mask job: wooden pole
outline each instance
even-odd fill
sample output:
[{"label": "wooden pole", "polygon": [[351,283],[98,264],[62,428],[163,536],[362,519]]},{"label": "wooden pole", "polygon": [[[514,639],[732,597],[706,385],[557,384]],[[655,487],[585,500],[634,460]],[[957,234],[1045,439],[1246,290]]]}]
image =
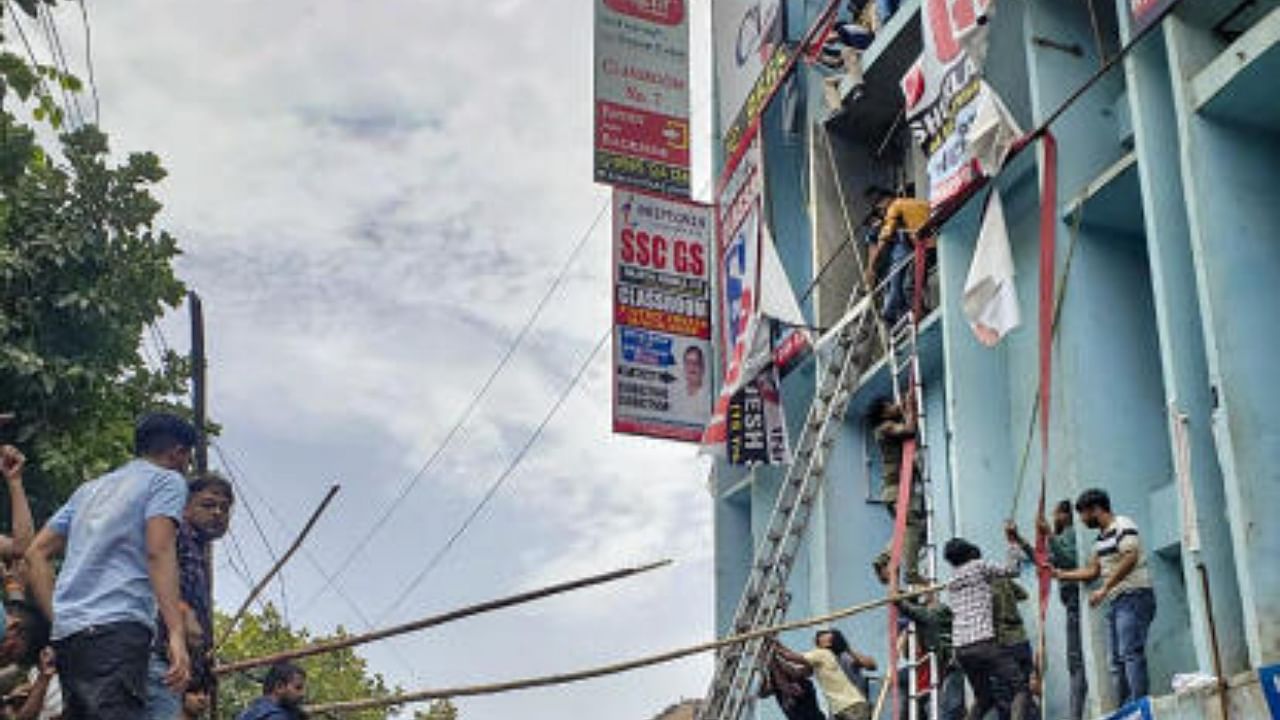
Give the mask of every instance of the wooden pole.
[{"label": "wooden pole", "polygon": [[251,605],[298,550],[321,516],[338,492],[341,486],[335,484],[330,487],[328,492],[296,538],[285,553],[276,562],[268,572],[257,584],[232,617],[222,635],[214,645],[214,653],[223,646]]},{"label": "wooden pole", "polygon": [[371,698],[330,703],[306,707],[307,712],[350,712],[438,699],[490,695],[542,687],[564,685],[649,667],[794,630],[826,624],[902,600],[939,591],[944,585],[936,585],[867,602],[827,614],[733,636],[720,640],[686,647],[637,659],[574,672],[497,683],[404,693],[380,698]]},{"label": "wooden pole", "polygon": [[670,565],[671,559],[642,566],[617,570],[481,603],[373,632],[319,643],[270,655],[233,662],[214,668],[217,676],[336,651],[393,637],[452,622],[465,618],[554,596],[622,579]]},{"label": "wooden pole", "polygon": [[1201,582],[1201,587],[1209,631],[1213,665],[1217,683],[1217,690],[1222,720],[1229,720],[1230,716],[1229,712],[1228,681],[1224,674],[1214,612],[1208,572],[1203,560],[1197,556],[1196,563],[1198,572]]},{"label": "wooden pole", "polygon": [[207,362],[205,350],[204,320],[202,302],[197,293],[191,290],[188,294],[188,301],[191,324],[191,364],[192,400],[194,423],[197,434],[197,443],[195,449],[195,469],[198,475],[208,472],[207,404],[207,379],[206,374]]}]

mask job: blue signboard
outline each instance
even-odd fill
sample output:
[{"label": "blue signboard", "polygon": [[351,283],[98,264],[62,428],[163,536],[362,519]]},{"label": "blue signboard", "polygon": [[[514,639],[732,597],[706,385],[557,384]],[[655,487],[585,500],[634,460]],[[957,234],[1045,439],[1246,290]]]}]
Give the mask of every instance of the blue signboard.
[{"label": "blue signboard", "polygon": [[1258,670],[1261,689],[1269,707],[1271,720],[1280,720],[1280,665],[1271,665]]},{"label": "blue signboard", "polygon": [[1154,720],[1154,716],[1149,698],[1143,698],[1136,701],[1129,703],[1105,718],[1105,720]]}]

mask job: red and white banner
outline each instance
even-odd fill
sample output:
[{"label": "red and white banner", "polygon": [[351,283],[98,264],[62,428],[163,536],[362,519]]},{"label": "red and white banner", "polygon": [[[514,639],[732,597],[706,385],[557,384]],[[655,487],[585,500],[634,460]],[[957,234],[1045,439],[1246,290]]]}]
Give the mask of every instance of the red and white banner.
[{"label": "red and white banner", "polygon": [[711,413],[711,312],[712,214],[709,206],[618,188],[613,191],[614,310],[613,423],[615,432],[694,442],[699,440]]},{"label": "red and white banner", "polygon": [[[914,137],[926,155],[929,180],[929,201],[935,208],[962,196],[1002,161],[1013,141],[1020,133],[1010,127],[1012,120],[993,89],[981,80],[991,15],[994,10],[994,0],[924,0],[921,19],[925,50],[902,80],[906,117]],[[994,127],[987,121],[992,118],[998,121]]]},{"label": "red and white banner", "polygon": [[690,189],[688,12],[685,0],[595,0],[595,178],[598,182],[641,189],[668,195],[688,197]]}]

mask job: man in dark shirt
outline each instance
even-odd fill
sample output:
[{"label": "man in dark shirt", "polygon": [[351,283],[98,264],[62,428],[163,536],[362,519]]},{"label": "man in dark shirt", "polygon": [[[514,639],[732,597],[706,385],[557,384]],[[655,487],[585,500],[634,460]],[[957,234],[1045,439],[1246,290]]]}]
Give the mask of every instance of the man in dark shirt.
[{"label": "man in dark shirt", "polygon": [[896,605],[900,613],[914,623],[921,651],[937,655],[940,680],[938,687],[940,694],[941,720],[961,720],[965,713],[965,679],[962,671],[955,661],[952,634],[953,615],[951,609],[934,596],[925,604],[904,600],[898,601]]},{"label": "man in dark shirt", "polygon": [[[1083,720],[1088,689],[1083,655],[1080,592],[1079,582],[1059,581],[1059,599],[1066,612],[1066,639],[1067,665],[1070,677],[1070,720]],[[1037,517],[1038,531],[1049,536],[1049,558],[1051,566],[1058,570],[1072,570],[1079,566],[1077,540],[1073,521],[1072,504],[1070,500],[1061,500],[1054,509],[1052,529],[1044,517]],[[1019,535],[1017,540],[1027,555],[1034,557],[1034,552],[1030,544]]]},{"label": "man in dark shirt", "polygon": [[[212,601],[209,595],[208,545],[226,534],[235,494],[229,482],[217,474],[208,473],[198,477],[189,484],[188,499],[177,537],[180,595],[185,626],[182,630],[185,634],[192,666],[191,686],[204,688],[213,688],[211,657],[213,634]],[[162,682],[169,665],[164,653],[169,631],[162,620],[158,625],[157,637],[150,662],[147,704],[148,717],[152,720],[170,720],[177,717],[182,707],[182,694],[174,692]]]},{"label": "man in dark shirt", "polygon": [[[881,499],[892,518],[896,518],[904,443],[916,436],[916,423],[899,405],[886,398],[882,398],[873,404],[869,421],[873,423],[875,439],[881,455],[882,473]],[[900,563],[908,584],[922,584],[926,581],[919,573],[919,557],[924,538],[925,522],[924,502],[919,485],[918,462],[914,469]],[[885,584],[897,579],[887,577],[893,538],[873,564],[877,575]]]},{"label": "man in dark shirt", "polygon": [[301,707],[306,695],[306,673],[299,667],[287,662],[271,666],[263,684],[263,694],[239,715],[238,720],[301,720],[306,717]]}]

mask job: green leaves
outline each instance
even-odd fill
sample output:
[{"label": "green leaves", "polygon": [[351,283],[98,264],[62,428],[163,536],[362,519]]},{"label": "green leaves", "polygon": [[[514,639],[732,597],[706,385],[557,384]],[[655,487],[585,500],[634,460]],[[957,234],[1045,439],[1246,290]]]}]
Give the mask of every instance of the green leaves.
[{"label": "green leaves", "polygon": [[[40,146],[35,132],[6,107],[0,109],[0,411],[17,413],[16,422],[3,429],[6,441],[18,441],[29,459],[28,486],[38,516],[48,515],[81,482],[128,458],[135,418],[152,408],[182,406],[186,392],[186,360],[170,353],[159,368],[148,368],[138,350],[144,329],[181,301],[186,289],[172,268],[179,251],[175,238],[154,225],[161,206],[150,191],[166,174],[155,154],[141,152],[114,162],[106,135],[90,125],[61,135],[56,154]],[[48,68],[29,68],[14,53],[0,52],[0,77],[19,99],[30,99],[31,117],[59,128],[64,120],[61,108],[44,90],[53,81],[71,89],[80,82]]]},{"label": "green leaves", "polygon": [[[390,695],[398,690],[389,687],[380,675],[370,672],[366,660],[350,648],[305,659],[299,663],[307,673],[307,688],[308,702],[319,703]],[[246,614],[221,651],[219,660],[226,662],[255,657],[347,636],[341,627],[331,635],[314,636],[306,629],[290,627],[274,605],[267,604],[261,612]],[[220,716],[214,720],[233,720],[260,693],[263,670],[255,676],[240,674],[225,678],[220,683]],[[371,710],[343,716],[363,720],[385,720],[393,710]],[[215,636],[220,637],[228,618],[217,612],[215,619]],[[456,714],[445,716],[426,716],[433,720],[456,720]]]}]

